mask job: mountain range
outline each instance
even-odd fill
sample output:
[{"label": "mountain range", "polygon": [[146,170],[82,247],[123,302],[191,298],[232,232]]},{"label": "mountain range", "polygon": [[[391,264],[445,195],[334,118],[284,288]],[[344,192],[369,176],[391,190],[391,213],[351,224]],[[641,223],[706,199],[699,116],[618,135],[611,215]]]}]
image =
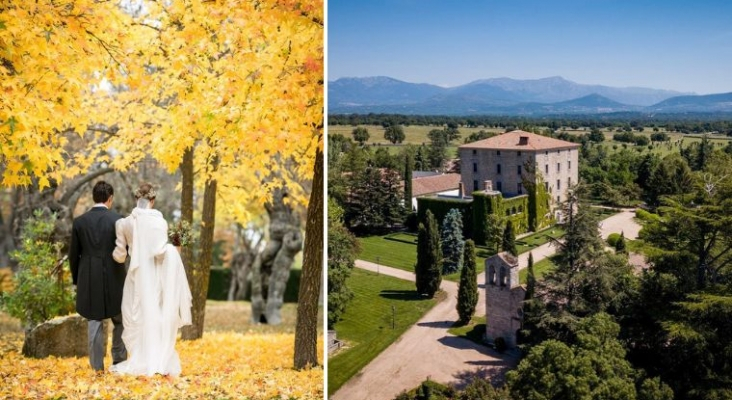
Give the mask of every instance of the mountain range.
[{"label": "mountain range", "polygon": [[721,113],[732,112],[732,93],[698,95],[667,90],[633,87],[622,88],[599,85],[579,84],[560,77],[553,77],[530,80],[519,80],[507,78],[496,78],[479,80],[463,85],[449,88],[423,83],[410,83],[387,77],[367,77],[363,78],[342,78],[328,83],[328,98],[329,114],[376,113],[439,115],[544,115],[567,114],[594,114],[620,112],[666,113]]}]

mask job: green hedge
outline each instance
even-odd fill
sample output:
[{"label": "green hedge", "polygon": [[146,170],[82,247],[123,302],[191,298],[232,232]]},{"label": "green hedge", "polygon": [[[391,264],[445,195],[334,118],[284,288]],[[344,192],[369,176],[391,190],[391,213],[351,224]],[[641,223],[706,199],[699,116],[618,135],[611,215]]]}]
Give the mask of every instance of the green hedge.
[{"label": "green hedge", "polygon": [[432,212],[439,226],[441,226],[442,222],[449,211],[454,208],[458,209],[462,213],[463,231],[463,237],[468,238],[473,237],[473,215],[471,202],[462,200],[440,198],[436,197],[421,197],[417,199],[418,205],[418,220],[421,224],[425,219],[427,210]]},{"label": "green hedge", "polygon": [[[226,300],[228,296],[231,274],[230,268],[215,267],[211,269],[209,282],[208,299],[213,300]],[[284,296],[284,302],[296,303],[298,299],[298,295],[301,272],[301,269],[293,269],[290,273],[290,277],[287,283]],[[251,291],[251,286],[247,291],[246,301],[250,301]]]}]

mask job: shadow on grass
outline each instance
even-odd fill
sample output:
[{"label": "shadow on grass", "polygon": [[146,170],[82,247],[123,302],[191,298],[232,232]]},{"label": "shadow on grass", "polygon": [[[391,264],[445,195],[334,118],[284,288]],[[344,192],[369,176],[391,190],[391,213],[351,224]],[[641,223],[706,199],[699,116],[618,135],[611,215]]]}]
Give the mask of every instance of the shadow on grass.
[{"label": "shadow on grass", "polygon": [[415,291],[407,290],[390,290],[386,289],[381,291],[378,295],[387,299],[403,301],[416,301],[428,299]]},{"label": "shadow on grass", "polygon": [[416,325],[420,326],[434,328],[447,328],[451,327],[454,323],[454,321],[444,320],[446,321],[436,321],[419,323]]}]

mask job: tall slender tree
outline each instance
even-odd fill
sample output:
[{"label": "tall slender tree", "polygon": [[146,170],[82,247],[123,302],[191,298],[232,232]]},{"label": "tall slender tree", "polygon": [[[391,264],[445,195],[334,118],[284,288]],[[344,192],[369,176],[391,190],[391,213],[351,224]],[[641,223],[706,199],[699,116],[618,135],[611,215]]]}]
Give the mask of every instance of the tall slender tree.
[{"label": "tall slender tree", "polygon": [[527,269],[527,284],[525,298],[527,301],[533,298],[535,293],[536,279],[534,268],[534,264],[533,253],[529,254]]},{"label": "tall slender tree", "polygon": [[479,298],[477,282],[477,276],[475,258],[475,246],[473,240],[466,240],[464,248],[464,264],[461,273],[458,292],[457,310],[460,324],[465,324],[469,323],[476,310],[477,303]]},{"label": "tall slender tree", "polygon": [[417,262],[415,269],[417,293],[432,298],[439,288],[441,283],[442,255],[440,245],[440,238],[435,218],[431,211],[427,211],[425,221],[419,224]]},{"label": "tall slender tree", "polygon": [[518,254],[515,242],[515,234],[512,221],[508,220],[505,227],[503,234],[502,243],[502,251],[506,251],[515,256],[519,255]]},{"label": "tall slender tree", "polygon": [[414,162],[410,153],[405,151],[404,179],[404,206],[407,212],[412,212],[412,178],[413,164]]}]

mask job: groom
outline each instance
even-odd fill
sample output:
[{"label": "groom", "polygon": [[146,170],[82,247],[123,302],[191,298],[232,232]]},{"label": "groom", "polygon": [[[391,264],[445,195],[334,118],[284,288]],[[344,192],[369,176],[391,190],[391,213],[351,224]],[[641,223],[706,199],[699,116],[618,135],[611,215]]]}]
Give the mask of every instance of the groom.
[{"label": "groom", "polygon": [[125,266],[113,260],[112,253],[115,247],[115,222],[123,217],[110,209],[114,195],[113,187],[104,181],[98,181],[93,188],[93,198],[95,205],[88,211],[73,221],[72,235],[69,256],[73,282],[77,287],[76,309],[79,314],[88,320],[88,336],[90,365],[96,371],[104,372],[104,363],[106,339],[103,335],[103,319],[111,318],[114,325],[113,331],[112,352],[113,363],[116,364],[127,359],[127,353],[122,338],[123,328],[121,310],[123,287],[126,275]]}]

